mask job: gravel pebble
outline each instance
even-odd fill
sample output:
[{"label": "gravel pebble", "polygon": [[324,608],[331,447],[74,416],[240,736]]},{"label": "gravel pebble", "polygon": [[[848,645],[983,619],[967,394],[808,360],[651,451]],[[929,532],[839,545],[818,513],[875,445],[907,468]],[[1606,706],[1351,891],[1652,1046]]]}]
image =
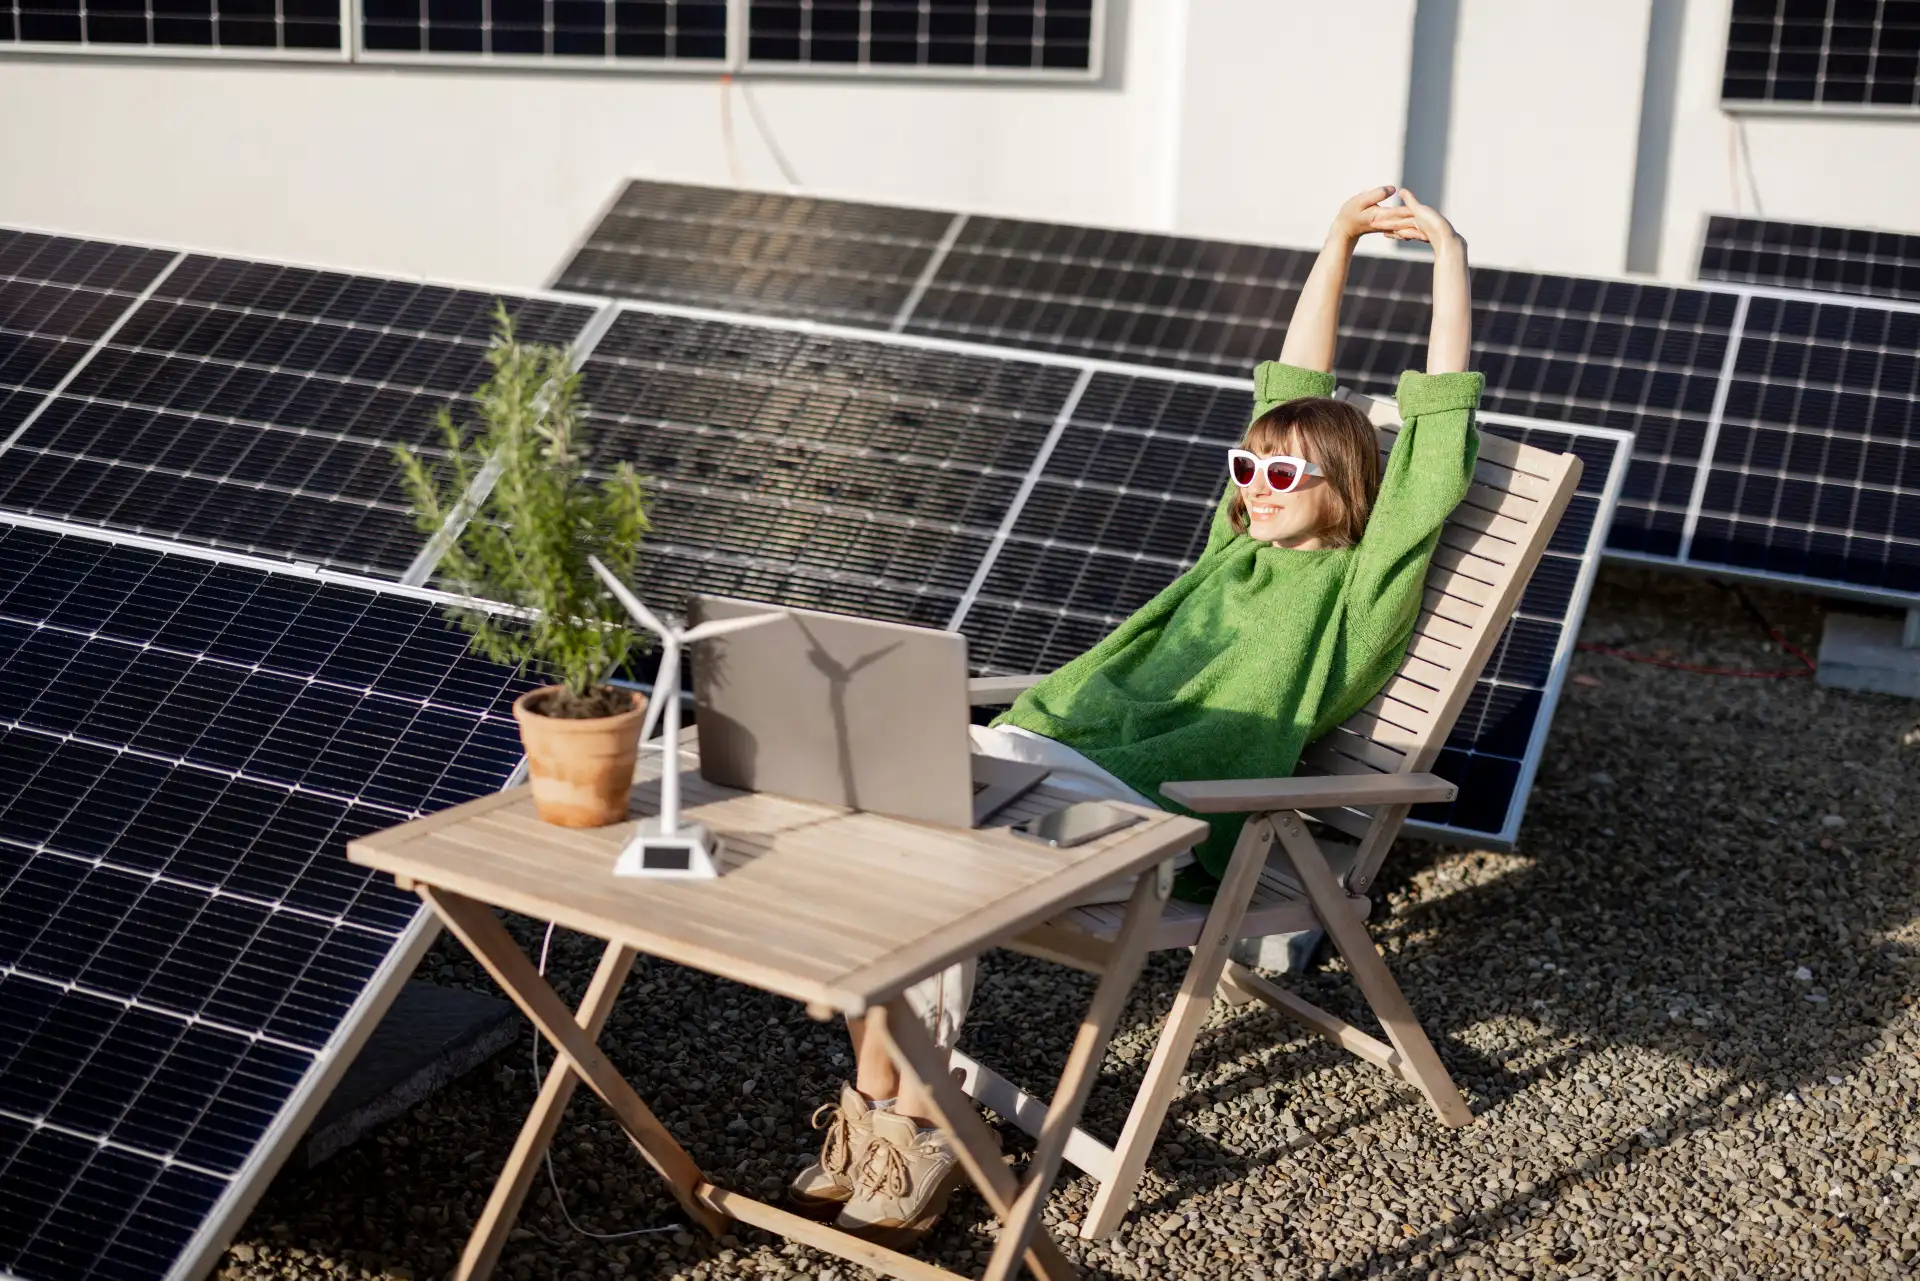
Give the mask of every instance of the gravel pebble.
[{"label": "gravel pebble", "polygon": [[[1376,886],[1373,932],[1477,1115],[1468,1128],[1444,1130],[1413,1091],[1256,1007],[1216,1003],[1131,1215],[1113,1241],[1062,1243],[1090,1277],[1327,1278],[1446,1273],[1495,1277],[1910,1277],[1920,1270],[1920,945],[1920,720],[1911,701],[1830,690],[1806,680],[1718,680],[1582,653],[1563,697],[1517,850],[1401,845]],[[530,1039],[317,1169],[282,1171],[216,1270],[221,1277],[369,1281],[446,1276],[456,1261],[535,1090]],[[806,1120],[851,1068],[845,1035],[781,999],[642,959],[602,1040],[612,1059],[718,1182],[772,1197],[817,1141]],[[597,1101],[580,1093],[559,1129],[552,1160],[565,1208],[542,1172],[494,1275],[519,1281],[611,1278],[865,1277],[861,1270],[750,1228],[716,1242],[681,1229],[676,1208]],[[1721,666],[1780,666],[1737,603],[1710,582],[1608,567],[1597,588],[1584,639]],[[1024,1084],[1045,1088],[1059,1071],[1091,979],[999,952],[984,963],[967,1048]],[[1150,960],[1086,1113],[1096,1133],[1115,1134],[1181,976],[1180,954]],[[969,1192],[921,1250],[932,1261],[977,1276],[992,1248],[991,1216]],[[578,1001],[600,956],[595,940],[559,935],[550,968],[564,997]],[[1753,596],[1794,641],[1811,647],[1821,622],[1812,598],[1758,590]],[[1342,963],[1324,958],[1295,985],[1311,1000],[1356,1018]],[[443,938],[420,967],[430,981],[491,990],[471,958]],[[1058,1185],[1048,1221],[1078,1220],[1095,1191],[1088,1178]],[[1002,1125],[1007,1149],[1023,1160],[1031,1142]],[[538,926],[511,920],[521,942],[538,946]]]}]

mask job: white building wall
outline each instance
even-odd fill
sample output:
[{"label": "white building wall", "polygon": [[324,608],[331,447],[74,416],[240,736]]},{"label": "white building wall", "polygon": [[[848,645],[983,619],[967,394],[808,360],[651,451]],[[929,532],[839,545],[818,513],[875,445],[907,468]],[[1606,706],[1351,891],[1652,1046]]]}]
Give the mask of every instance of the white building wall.
[{"label": "white building wall", "polygon": [[1360,190],[1384,183],[1399,184],[1415,0],[1191,0],[1181,86],[1177,178],[1171,225],[1199,236],[1317,247],[1339,203]]},{"label": "white building wall", "polygon": [[1634,178],[1650,0],[1460,0],[1443,192],[1434,195],[1470,244],[1475,261],[1503,266],[1595,274],[1616,274],[1624,268]]},{"label": "white building wall", "polygon": [[[1415,14],[1423,3],[1455,9],[1440,199],[1484,264],[1621,275],[1631,226],[1650,7],[1677,0],[1114,0],[1121,16],[1107,84],[1034,86],[898,81],[756,79],[752,92],[808,192],[1299,245],[1316,244],[1334,207],[1356,189],[1402,178]],[[731,160],[722,132],[718,81],[669,75],[283,65],[0,55],[0,222],[503,285],[542,285],[620,183],[629,176],[778,188],[785,185],[736,92]],[[1705,215],[1720,211],[1920,233],[1920,116],[1726,115],[1718,100],[1729,0],[1685,0],[1664,199],[1641,207],[1642,226],[1656,210],[1659,275],[1691,280]]]}]

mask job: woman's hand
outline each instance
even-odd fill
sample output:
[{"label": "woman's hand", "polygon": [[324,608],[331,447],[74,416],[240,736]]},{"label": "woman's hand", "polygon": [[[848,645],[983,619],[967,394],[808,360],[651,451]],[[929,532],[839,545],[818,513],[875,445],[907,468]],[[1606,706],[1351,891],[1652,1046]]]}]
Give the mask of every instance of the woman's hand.
[{"label": "woman's hand", "polygon": [[1406,224],[1396,232],[1396,238],[1425,241],[1438,250],[1444,245],[1465,245],[1463,240],[1448,221],[1437,209],[1420,203],[1411,191],[1402,189],[1400,194],[1404,204],[1403,212],[1407,215]]},{"label": "woman's hand", "polygon": [[1350,244],[1367,234],[1378,233],[1398,239],[1424,238],[1416,236],[1414,211],[1410,207],[1384,205],[1380,203],[1394,196],[1396,188],[1385,184],[1357,194],[1342,205],[1329,230],[1329,239],[1343,241]]}]

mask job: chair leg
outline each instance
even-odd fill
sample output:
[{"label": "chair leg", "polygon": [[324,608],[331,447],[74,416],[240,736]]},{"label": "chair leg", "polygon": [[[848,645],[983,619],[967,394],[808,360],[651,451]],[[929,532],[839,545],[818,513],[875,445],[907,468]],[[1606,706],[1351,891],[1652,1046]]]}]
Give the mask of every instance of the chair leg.
[{"label": "chair leg", "polygon": [[1453,1128],[1471,1123],[1472,1115],[1364,926],[1346,907],[1346,896],[1316,842],[1291,812],[1271,815],[1275,831],[1324,929],[1351,969],[1356,982],[1404,1064],[1405,1075],[1421,1090],[1442,1122]]},{"label": "chair leg", "polygon": [[1147,1158],[1184,1071],[1200,1027],[1209,1010],[1230,946],[1236,937],[1272,845],[1275,833],[1263,816],[1245,822],[1218,893],[1117,1145],[1108,1177],[1101,1184],[1079,1234],[1085,1239],[1102,1239],[1112,1234],[1124,1216],[1142,1175]]}]

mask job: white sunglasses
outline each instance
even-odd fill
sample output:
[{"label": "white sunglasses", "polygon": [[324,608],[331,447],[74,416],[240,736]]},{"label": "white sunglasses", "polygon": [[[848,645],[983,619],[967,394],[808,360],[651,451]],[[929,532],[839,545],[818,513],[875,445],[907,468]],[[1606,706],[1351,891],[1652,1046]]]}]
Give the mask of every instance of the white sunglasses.
[{"label": "white sunglasses", "polygon": [[1260,456],[1244,449],[1228,449],[1228,469],[1232,481],[1243,489],[1251,486],[1264,471],[1269,486],[1276,494],[1293,491],[1305,476],[1319,476],[1323,474],[1319,465],[1298,457],[1289,455]]}]

